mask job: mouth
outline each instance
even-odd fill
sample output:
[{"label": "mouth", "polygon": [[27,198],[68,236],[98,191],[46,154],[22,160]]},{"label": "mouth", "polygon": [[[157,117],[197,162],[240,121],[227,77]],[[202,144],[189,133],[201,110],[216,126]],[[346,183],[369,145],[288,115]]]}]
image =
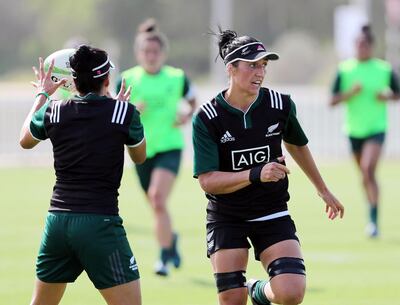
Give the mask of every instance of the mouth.
[{"label": "mouth", "polygon": [[257,81],[252,81],[251,84],[255,86],[260,87],[262,83],[262,81],[260,80],[255,80]]}]

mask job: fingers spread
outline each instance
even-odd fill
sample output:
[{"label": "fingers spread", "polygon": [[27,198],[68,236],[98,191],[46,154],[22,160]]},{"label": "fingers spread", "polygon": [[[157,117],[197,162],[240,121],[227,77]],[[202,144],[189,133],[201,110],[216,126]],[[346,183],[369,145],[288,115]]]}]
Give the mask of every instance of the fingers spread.
[{"label": "fingers spread", "polygon": [[53,59],[50,64],[49,67],[49,68],[45,76],[46,78],[50,78],[54,65],[55,60]]}]

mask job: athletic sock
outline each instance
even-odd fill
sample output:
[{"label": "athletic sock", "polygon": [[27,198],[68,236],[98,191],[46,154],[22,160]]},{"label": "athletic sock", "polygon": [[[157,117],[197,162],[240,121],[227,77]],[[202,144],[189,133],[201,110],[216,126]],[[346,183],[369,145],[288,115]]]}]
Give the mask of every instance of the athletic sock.
[{"label": "athletic sock", "polygon": [[252,296],[255,301],[261,305],[268,305],[272,304],[270,302],[267,298],[265,294],[264,289],[268,282],[269,281],[263,280],[259,280],[255,285],[255,286],[253,289],[253,291]]},{"label": "athletic sock", "polygon": [[369,212],[369,214],[370,222],[377,226],[378,210],[378,209],[377,205],[370,205]]},{"label": "athletic sock", "polygon": [[177,233],[173,233],[173,237],[172,244],[169,250],[170,252],[170,258],[169,258],[173,264],[176,268],[179,268],[181,264],[181,258],[178,249],[177,245],[178,241],[178,237]]},{"label": "athletic sock", "polygon": [[170,250],[167,248],[162,248],[160,252],[160,259],[161,261],[164,265],[167,264],[168,261],[170,257]]}]

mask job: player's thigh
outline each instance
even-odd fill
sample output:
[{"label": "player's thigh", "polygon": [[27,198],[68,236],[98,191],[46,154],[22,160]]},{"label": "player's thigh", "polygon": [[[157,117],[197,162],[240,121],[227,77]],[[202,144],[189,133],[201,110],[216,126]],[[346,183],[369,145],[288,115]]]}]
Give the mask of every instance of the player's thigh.
[{"label": "player's thigh", "polygon": [[67,283],[47,283],[37,279],[35,283],[34,291],[32,296],[31,305],[58,305],[65,291]]},{"label": "player's thigh", "polygon": [[168,169],[160,168],[155,168],[152,172],[151,176],[150,185],[148,189],[147,193],[150,198],[155,197],[159,200],[163,202],[170,193],[176,178],[176,175]]},{"label": "player's thigh", "polygon": [[[276,272],[279,274],[272,277],[270,283],[272,290],[278,295],[284,295],[288,293],[287,289],[290,287],[290,293],[297,292],[304,295],[306,285],[306,281],[303,258],[298,240],[284,240],[273,245],[263,251],[260,256],[261,261],[264,267],[270,274]],[[293,260],[287,263],[280,264],[278,268],[279,270],[271,270],[271,263],[276,262],[276,260],[282,258],[292,258]],[[292,272],[293,269],[298,270]],[[301,274],[303,270],[305,274]]]},{"label": "player's thigh", "polygon": [[109,288],[99,290],[103,297],[106,301],[108,305],[140,305],[141,303],[140,280],[136,280],[130,282]]},{"label": "player's thigh", "polygon": [[244,272],[247,268],[248,256],[248,248],[238,248],[236,249],[221,249],[211,255],[210,259],[214,273],[220,273],[238,271],[243,270]]},{"label": "player's thigh", "polygon": [[102,215],[87,215],[75,220],[73,245],[74,251],[92,282],[97,289],[104,289],[109,288],[137,280],[140,277],[137,264],[127,238],[125,230],[122,224],[122,218],[118,216]]},{"label": "player's thigh", "polygon": [[371,140],[369,140],[364,143],[363,147],[362,152],[360,163],[361,168],[367,170],[375,170],[377,164],[381,155],[382,149],[382,143],[377,141]]},{"label": "player's thigh", "polygon": [[218,293],[218,297],[220,305],[227,305],[246,304],[247,294],[245,283],[246,283],[245,271],[247,267],[248,255],[248,248],[238,248],[236,249],[222,249],[212,254],[210,258],[214,274],[215,281]]},{"label": "player's thigh", "polygon": [[159,196],[164,198],[168,196],[171,190],[174,183],[175,179],[178,174],[181,161],[181,150],[173,150],[171,151],[164,152],[156,155],[153,166],[148,193],[155,193]]},{"label": "player's thigh", "polygon": [[70,246],[68,231],[66,229],[68,226],[70,218],[68,213],[55,213],[52,212],[48,213],[39,251],[36,264],[36,274],[38,279],[46,283],[61,283],[74,282],[83,270],[81,263],[76,258]]}]

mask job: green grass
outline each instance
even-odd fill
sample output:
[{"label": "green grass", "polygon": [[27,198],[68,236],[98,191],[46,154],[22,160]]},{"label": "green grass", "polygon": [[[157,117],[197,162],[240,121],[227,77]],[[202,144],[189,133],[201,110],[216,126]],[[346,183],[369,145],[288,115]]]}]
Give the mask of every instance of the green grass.
[{"label": "green grass", "polygon": [[[397,218],[400,213],[399,197],[400,175],[400,162],[386,161],[381,166],[378,172],[382,187],[381,236],[378,240],[369,240],[364,235],[366,209],[358,175],[352,163],[348,162],[327,164],[320,167],[322,173],[331,189],[344,204],[346,208],[345,219],[331,222],[324,214],[324,205],[309,182],[296,166],[289,164],[292,170],[290,188],[291,195],[290,212],[296,223],[306,263],[308,284],[304,305],[358,305],[399,304],[400,266],[399,254],[400,240]],[[152,214],[130,169],[126,169],[120,191],[120,212],[141,272],[143,305],[205,305],[217,303],[216,291],[210,264],[205,255],[205,211],[206,201],[196,181],[191,178],[190,167],[182,170],[170,201],[175,227],[181,234],[181,248],[184,258],[182,269],[175,271],[167,278],[159,278],[152,274],[154,261],[157,257],[157,246],[152,233]],[[2,218],[0,237],[2,244],[0,250],[0,305],[29,304],[35,277],[35,261],[54,178],[53,169],[25,168],[0,169]],[[62,301],[62,305],[106,304],[88,279],[85,273],[75,283],[69,285]],[[261,266],[252,259],[246,277],[267,277]]]}]

